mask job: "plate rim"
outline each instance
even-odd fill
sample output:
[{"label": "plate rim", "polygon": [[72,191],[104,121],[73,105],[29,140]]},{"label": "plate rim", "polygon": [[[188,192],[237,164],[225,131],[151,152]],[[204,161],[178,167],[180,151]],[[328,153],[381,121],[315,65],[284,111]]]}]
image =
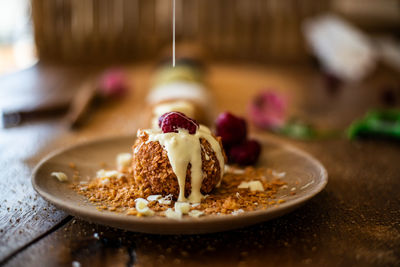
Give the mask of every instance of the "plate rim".
[{"label": "plate rim", "polygon": [[[31,175],[31,184],[36,192],[47,201],[69,214],[92,222],[143,233],[168,234],[195,234],[218,232],[239,228],[234,226],[238,222],[244,227],[255,224],[260,222],[267,221],[288,213],[305,203],[318,194],[325,188],[328,182],[328,172],[322,163],[309,153],[295,146],[273,138],[264,137],[260,143],[271,143],[300,156],[307,158],[314,166],[318,166],[320,177],[318,184],[314,187],[305,195],[287,202],[282,203],[275,207],[252,211],[248,211],[242,214],[235,215],[211,216],[207,216],[196,218],[189,217],[179,220],[156,216],[152,217],[140,217],[106,211],[98,211],[94,205],[92,209],[82,209],[81,206],[73,202],[68,202],[57,197],[42,188],[39,182],[37,173],[44,164],[51,159],[65,152],[84,146],[88,146],[100,142],[109,142],[115,140],[134,138],[132,135],[120,135],[93,139],[87,141],[83,141],[57,149],[43,157],[34,168]],[[157,226],[161,223],[166,226],[178,226],[199,225],[204,226],[215,223],[225,223],[230,222],[234,227],[228,227],[224,230],[216,231],[192,231],[188,230],[182,231],[173,231],[169,233],[165,231],[150,231],[116,226],[129,223],[133,226],[145,223],[148,227]],[[250,223],[240,223],[245,218],[249,218]],[[268,216],[268,219],[262,219]]]}]

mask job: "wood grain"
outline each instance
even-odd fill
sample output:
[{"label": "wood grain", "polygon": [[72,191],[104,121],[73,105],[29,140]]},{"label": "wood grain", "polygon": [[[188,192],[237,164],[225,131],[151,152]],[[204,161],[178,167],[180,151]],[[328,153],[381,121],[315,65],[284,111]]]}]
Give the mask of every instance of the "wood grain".
[{"label": "wood grain", "polygon": [[[129,266],[134,263],[139,266],[198,266],[206,264],[214,266],[240,265],[263,266],[267,264],[287,266],[299,265],[340,266],[398,266],[400,262],[400,178],[400,148],[398,143],[371,140],[350,142],[337,135],[335,139],[305,142],[286,140],[310,152],[327,167],[330,179],[326,190],[300,209],[284,217],[246,229],[210,235],[190,236],[169,236],[147,235],[121,231],[74,219],[55,231],[24,249],[7,262],[7,266],[70,266],[73,261],[92,266]],[[42,209],[47,205],[39,198],[30,201],[29,196],[34,197],[30,188],[29,174],[33,165],[48,151],[84,140],[105,136],[134,133],[134,129],[141,125],[142,105],[152,70],[151,65],[128,66],[132,94],[121,102],[107,105],[93,115],[88,125],[78,132],[70,132],[56,121],[47,121],[0,132],[1,164],[7,171],[0,174],[2,190],[1,219],[1,229],[8,230],[1,233],[1,256],[8,255],[58,223],[65,214],[50,210],[52,217]],[[388,84],[399,84],[398,75],[382,68],[362,84],[343,87],[333,94],[325,89],[322,77],[308,66],[266,66],[213,64],[209,71],[209,83],[214,92],[220,110],[229,110],[245,116],[248,100],[262,88],[272,88],[291,95],[291,113],[325,128],[344,129],[350,121],[362,115],[368,108],[382,106],[381,96]],[[11,212],[3,209],[3,203],[9,203],[10,207],[23,210]],[[25,218],[9,226],[9,220],[17,216]],[[265,133],[252,129],[253,134],[265,136]],[[30,211],[33,204],[41,207],[35,212]],[[30,231],[30,234],[12,235],[21,231]],[[40,223],[30,224],[36,215]],[[9,241],[18,242],[13,247]],[[26,198],[28,204],[20,204]],[[281,137],[266,135],[272,138]]]},{"label": "wood grain", "polygon": [[[0,197],[0,261],[6,258],[21,247],[45,233],[50,229],[54,227],[67,216],[64,212],[57,210],[35,194],[30,182],[30,175],[33,167],[45,153],[49,152],[51,139],[61,131],[52,123],[44,125],[37,124],[27,125],[23,127],[4,130],[0,130],[0,183],[1,192]],[[68,101],[74,92],[73,88],[67,91],[65,86],[73,86],[79,78],[79,73],[75,73],[74,79],[68,84],[65,80],[72,77],[67,68],[63,69],[42,67],[37,66],[16,74],[8,75],[0,80],[0,108],[8,110],[26,110],[35,109],[39,106],[60,101]]]},{"label": "wood grain", "polygon": [[[140,107],[132,104],[132,98],[128,98],[123,102],[112,102],[105,105],[96,115],[106,119],[108,123],[96,118],[91,118],[88,127],[82,129],[79,134],[68,130],[68,125],[62,123],[63,119],[55,119],[27,124],[20,127],[0,130],[0,166],[3,171],[0,174],[0,262],[54,227],[67,216],[64,212],[57,210],[46,202],[35,193],[31,185],[30,177],[33,167],[47,154],[53,150],[74,143],[97,137],[133,133],[140,121],[140,117],[136,115],[135,120],[130,120]],[[32,69],[0,80],[1,94],[8,99],[7,106],[23,107],[21,103],[36,103],[35,98],[46,98],[49,102],[58,101],[57,92],[61,93],[61,98],[71,96],[82,80],[82,76],[93,75],[93,69],[88,69],[84,73],[78,68],[73,71],[66,67],[55,68],[51,71],[46,71],[47,67],[38,66]],[[135,81],[135,85],[130,85],[131,88],[146,88],[147,76],[141,74],[143,67],[137,71],[139,77]],[[130,92],[129,97],[143,98],[138,89],[136,93]],[[116,118],[115,114],[108,114],[111,109],[122,115]],[[12,98],[17,97],[16,91],[20,92],[18,100],[13,102]],[[134,67],[133,74],[137,75]]]},{"label": "wood grain", "polygon": [[[126,62],[130,60],[156,58],[162,48],[171,43],[171,1],[129,0],[108,1],[100,0],[43,2],[39,0],[32,0],[32,15],[37,51],[41,60],[47,60],[80,64],[84,62],[108,62],[114,60]],[[297,62],[306,60],[306,56],[301,27],[302,19],[330,11],[330,1],[296,0],[277,1],[253,0],[251,2],[239,0],[176,0],[176,32],[177,40],[185,42],[195,42],[205,49],[212,59],[243,59],[264,62]],[[393,22],[392,25],[399,25]]]},{"label": "wood grain", "polygon": [[[77,220],[71,221],[61,229],[43,239],[18,255],[8,263],[8,266],[21,266],[29,262],[34,262],[38,265],[55,266],[70,266],[73,261],[78,261],[84,266],[128,266],[132,261],[139,266],[267,266],[295,266],[397,266],[400,262],[400,258],[397,252],[400,245],[400,218],[398,193],[400,189],[400,182],[396,174],[400,172],[400,166],[388,165],[393,160],[400,161],[399,147],[383,142],[367,142],[351,144],[344,140],[332,140],[304,144],[296,143],[313,153],[326,165],[331,178],[326,190],[297,211],[275,220],[244,229],[217,234],[185,236],[170,236],[148,235],[122,231]],[[353,160],[361,157],[364,160]]]}]

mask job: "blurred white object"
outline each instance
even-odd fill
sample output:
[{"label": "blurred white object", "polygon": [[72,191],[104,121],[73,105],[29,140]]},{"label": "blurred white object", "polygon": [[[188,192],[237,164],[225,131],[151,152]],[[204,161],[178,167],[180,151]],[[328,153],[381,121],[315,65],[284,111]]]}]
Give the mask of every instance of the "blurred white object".
[{"label": "blurred white object", "polygon": [[31,66],[37,62],[35,47],[33,37],[31,21],[31,8],[29,0],[15,0],[11,1],[7,0],[0,0],[0,74],[2,74],[20,69],[26,68]]},{"label": "blurred white object", "polygon": [[303,25],[303,28],[306,39],[317,57],[326,71],[345,81],[356,81],[360,80],[373,70],[376,64],[376,54],[369,38],[353,26],[336,16],[332,15],[326,15],[306,20]]}]

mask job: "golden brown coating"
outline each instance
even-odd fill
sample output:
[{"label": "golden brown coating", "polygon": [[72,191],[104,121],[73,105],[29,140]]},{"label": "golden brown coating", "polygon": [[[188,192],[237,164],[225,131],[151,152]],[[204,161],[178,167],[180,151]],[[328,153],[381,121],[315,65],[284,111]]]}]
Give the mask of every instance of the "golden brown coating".
[{"label": "golden brown coating", "polygon": [[[138,150],[134,154],[132,163],[134,175],[136,183],[145,187],[150,186],[152,194],[160,194],[165,195],[172,194],[176,199],[179,194],[179,187],[177,178],[169,161],[167,153],[157,141],[153,141],[146,143],[148,136],[146,133],[138,137],[133,147],[133,151]],[[219,182],[221,175],[220,165],[215,153],[212,149],[210,144],[204,139],[200,138],[201,147],[202,167],[204,177],[201,188],[202,194],[207,194],[211,192]],[[185,185],[185,196],[187,197],[191,191],[191,164],[189,163],[187,170]]]}]

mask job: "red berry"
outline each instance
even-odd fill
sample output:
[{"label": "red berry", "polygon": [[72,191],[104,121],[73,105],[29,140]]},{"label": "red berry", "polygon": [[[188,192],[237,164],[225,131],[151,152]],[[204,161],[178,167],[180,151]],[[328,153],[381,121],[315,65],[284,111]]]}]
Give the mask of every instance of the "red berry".
[{"label": "red berry", "polygon": [[232,114],[228,112],[224,112],[217,117],[216,124],[216,135],[221,137],[223,143],[225,147],[228,147],[235,144],[240,143],[246,139],[247,133],[247,125],[245,120],[241,118],[237,117]]},{"label": "red berry", "polygon": [[165,113],[158,118],[158,125],[161,129],[162,127],[162,121],[164,120],[165,116],[169,114],[171,112],[166,112],[168,113]]},{"label": "red berry", "polygon": [[173,132],[177,133],[179,128],[188,130],[189,134],[195,134],[199,125],[195,120],[188,117],[184,114],[180,112],[179,112],[171,111],[173,112],[168,112],[159,117],[159,126],[162,130],[164,134],[165,133]]},{"label": "red berry", "polygon": [[258,159],[260,155],[261,150],[261,146],[258,141],[254,140],[247,140],[236,146],[231,147],[228,154],[229,160],[232,163],[236,163],[240,165],[251,165],[255,163]]}]

